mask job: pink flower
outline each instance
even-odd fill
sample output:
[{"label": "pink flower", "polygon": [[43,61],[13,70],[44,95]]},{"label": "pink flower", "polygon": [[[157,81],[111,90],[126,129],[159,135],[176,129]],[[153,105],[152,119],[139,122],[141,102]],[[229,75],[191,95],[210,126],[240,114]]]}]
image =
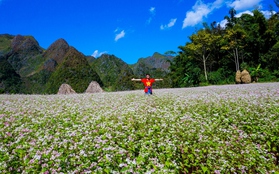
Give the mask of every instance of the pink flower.
[{"label": "pink flower", "polygon": [[6,115],[4,114],[0,114],[0,118],[4,117]]},{"label": "pink flower", "polygon": [[220,171],[219,170],[215,170],[214,173],[216,174],[220,174]]}]

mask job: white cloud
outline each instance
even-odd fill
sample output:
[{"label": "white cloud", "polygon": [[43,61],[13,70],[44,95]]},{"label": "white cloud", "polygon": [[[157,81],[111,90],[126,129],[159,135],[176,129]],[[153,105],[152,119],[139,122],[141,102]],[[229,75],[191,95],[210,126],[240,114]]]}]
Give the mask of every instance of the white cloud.
[{"label": "white cloud", "polygon": [[235,9],[236,11],[240,10],[244,10],[254,8],[257,6],[259,6],[259,3],[263,0],[236,0],[231,3],[228,3],[228,6]]},{"label": "white cloud", "polygon": [[162,30],[170,28],[174,26],[176,22],[177,18],[173,19],[171,19],[169,23],[166,25],[161,25],[160,28]]},{"label": "white cloud", "polygon": [[197,0],[195,4],[192,8],[192,11],[188,11],[186,14],[186,16],[183,22],[183,24],[182,28],[185,28],[189,26],[194,26],[200,22],[202,22],[202,21],[205,16],[206,18],[208,14],[214,10],[219,8],[223,6],[224,0],[217,0],[212,3],[204,4],[201,0]]},{"label": "white cloud", "polygon": [[220,22],[219,23],[222,28],[225,28],[227,23],[228,23],[228,21],[224,19],[225,20],[223,20]]},{"label": "white cloud", "polygon": [[107,51],[101,52],[100,52],[97,50],[95,50],[93,54],[90,56],[96,57],[94,58],[99,57],[103,54],[107,53]]},{"label": "white cloud", "polygon": [[150,18],[145,22],[148,24],[150,24],[152,20],[152,17],[148,17]]},{"label": "white cloud", "polygon": [[183,22],[183,27],[181,28],[184,28],[188,26],[193,26],[202,21],[203,17],[206,17],[210,11],[209,7],[200,0],[198,0],[194,6],[192,7],[193,11],[189,11],[186,13],[186,17]]},{"label": "white cloud", "polygon": [[155,7],[151,7],[149,10],[152,15],[155,15]]},{"label": "white cloud", "polygon": [[155,11],[156,13],[155,8],[156,7],[151,7],[149,10],[149,11],[151,15],[146,22],[148,24],[150,24],[152,20],[155,15]]},{"label": "white cloud", "polygon": [[119,39],[124,37],[125,35],[125,31],[123,29],[120,33],[116,34],[115,41],[118,41]]},{"label": "white cloud", "polygon": [[214,1],[211,7],[212,10],[217,9],[223,6],[224,2],[224,0],[218,0]]},{"label": "white cloud", "polygon": [[[246,11],[236,14],[235,17],[238,17],[236,18],[241,17],[242,14],[248,14],[252,15],[254,14],[250,11],[246,10]],[[223,27],[224,28],[228,22],[225,18],[224,20],[223,20],[219,23],[221,27]]]},{"label": "white cloud", "polygon": [[[269,19],[272,15],[270,11],[260,11],[264,14],[265,18]],[[273,14],[277,13],[275,12],[277,11],[273,11]]]},{"label": "white cloud", "polygon": [[[236,18],[237,16],[237,18],[242,16],[242,14],[248,14],[253,16],[253,13],[251,11],[247,10],[245,11],[244,11],[235,15]],[[259,11],[264,14],[265,18],[269,18],[271,16],[270,11]],[[225,19],[220,22],[219,23],[221,27],[225,27],[227,23],[228,23],[226,19]],[[274,13],[276,13],[275,10]]]}]

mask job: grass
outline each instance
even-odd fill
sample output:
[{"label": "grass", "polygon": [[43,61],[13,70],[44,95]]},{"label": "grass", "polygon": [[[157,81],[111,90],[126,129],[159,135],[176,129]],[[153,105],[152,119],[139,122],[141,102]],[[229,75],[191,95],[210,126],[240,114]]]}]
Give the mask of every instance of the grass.
[{"label": "grass", "polygon": [[142,90],[93,94],[57,95],[0,95],[0,173],[154,173],[275,173],[279,170],[278,164],[279,156],[279,83],[257,83],[259,84],[213,86],[191,88],[169,89],[154,89],[154,96],[145,96]]}]

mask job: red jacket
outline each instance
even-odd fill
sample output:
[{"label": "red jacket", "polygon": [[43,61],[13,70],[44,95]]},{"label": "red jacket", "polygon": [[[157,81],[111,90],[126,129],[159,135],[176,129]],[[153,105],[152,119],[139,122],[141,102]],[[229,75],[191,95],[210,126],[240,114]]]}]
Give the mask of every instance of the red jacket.
[{"label": "red jacket", "polygon": [[144,78],[140,80],[142,81],[141,82],[144,84],[145,88],[144,91],[147,92],[149,87],[150,89],[152,87],[152,83],[156,82],[155,81],[155,79],[151,78],[150,79]]}]

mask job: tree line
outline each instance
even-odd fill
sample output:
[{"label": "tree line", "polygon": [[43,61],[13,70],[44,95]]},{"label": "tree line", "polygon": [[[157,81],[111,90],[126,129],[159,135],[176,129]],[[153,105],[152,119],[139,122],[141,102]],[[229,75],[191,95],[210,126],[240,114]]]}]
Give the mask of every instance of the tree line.
[{"label": "tree line", "polygon": [[[243,14],[239,17],[236,17],[236,9],[230,9],[228,15],[224,17],[228,23],[223,27],[216,22],[212,22],[211,24],[203,23],[203,27],[190,36],[189,37],[189,41],[183,46],[179,46],[179,51],[176,53],[172,51],[169,51],[164,54],[175,55],[174,61],[171,62],[169,78],[172,78],[172,87],[185,87],[212,84],[226,84],[235,83],[235,77],[236,71],[246,69],[250,74],[252,78],[252,81],[258,81],[262,82],[271,81],[279,81],[279,12],[275,12],[270,6],[269,16],[268,18],[258,9],[253,10],[251,14]],[[279,9],[279,0],[275,0],[275,4]]]}]

